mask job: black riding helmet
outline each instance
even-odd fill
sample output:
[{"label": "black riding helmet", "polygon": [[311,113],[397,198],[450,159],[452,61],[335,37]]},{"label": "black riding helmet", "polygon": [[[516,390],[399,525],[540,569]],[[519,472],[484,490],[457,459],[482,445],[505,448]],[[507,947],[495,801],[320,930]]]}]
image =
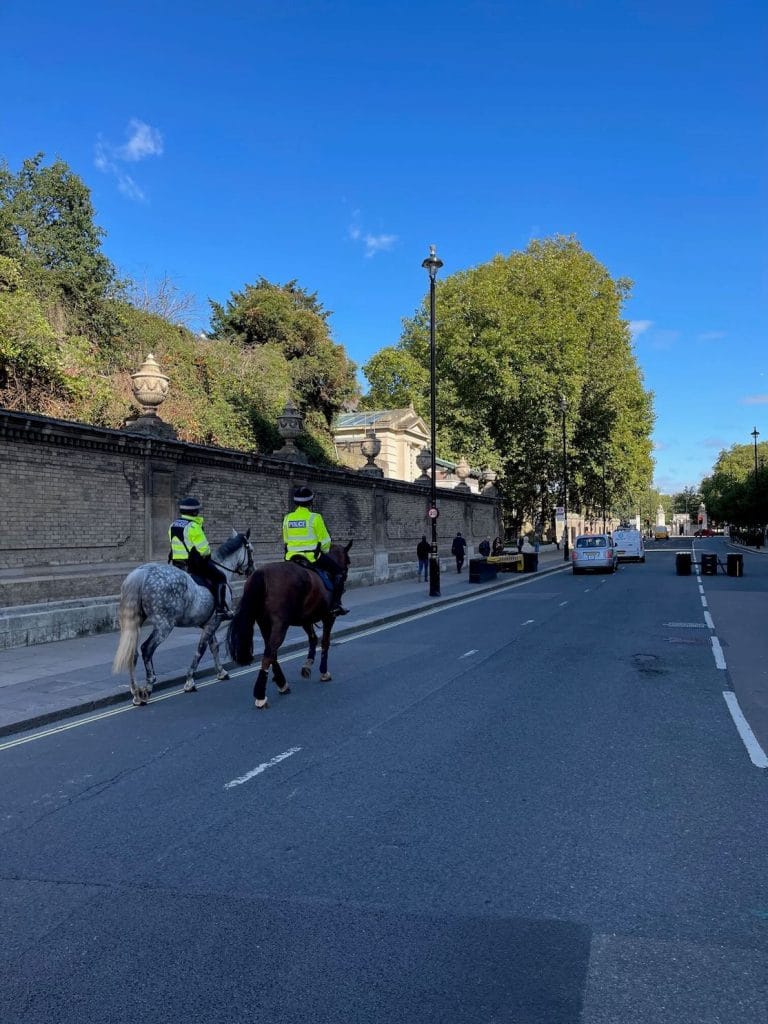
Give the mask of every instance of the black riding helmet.
[{"label": "black riding helmet", "polygon": [[293,497],[295,502],[299,504],[305,505],[312,502],[315,496],[312,490],[307,486],[302,486],[295,489]]},{"label": "black riding helmet", "polygon": [[179,510],[182,515],[199,515],[201,508],[201,503],[199,499],[195,497],[189,496],[179,500]]}]

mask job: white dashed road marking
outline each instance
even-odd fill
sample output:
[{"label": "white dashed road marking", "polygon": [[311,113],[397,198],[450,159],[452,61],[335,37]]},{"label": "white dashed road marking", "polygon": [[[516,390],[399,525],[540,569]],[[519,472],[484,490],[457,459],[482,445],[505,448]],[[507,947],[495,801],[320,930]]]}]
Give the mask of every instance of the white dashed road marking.
[{"label": "white dashed road marking", "polygon": [[722,649],[719,640],[716,636],[712,636],[711,641],[713,654],[715,659],[716,667],[721,670],[725,670],[727,667]]},{"label": "white dashed road marking", "polygon": [[478,653],[478,649],[471,649],[460,656],[460,658],[465,658],[477,653]]},{"label": "white dashed road marking", "polygon": [[724,691],[723,695],[740,736],[746,748],[751,761],[757,768],[768,768],[768,757],[754,735],[740,708],[736,695],[731,691]]},{"label": "white dashed road marking", "polygon": [[244,775],[229,782],[224,785],[224,789],[230,789],[243,784],[301,750],[301,747],[293,747],[274,757],[269,761],[261,764]]}]

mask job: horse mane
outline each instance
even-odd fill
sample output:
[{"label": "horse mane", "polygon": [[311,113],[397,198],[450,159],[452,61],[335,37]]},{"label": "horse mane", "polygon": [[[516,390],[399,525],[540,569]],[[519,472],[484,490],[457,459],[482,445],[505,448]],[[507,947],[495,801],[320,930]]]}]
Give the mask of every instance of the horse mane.
[{"label": "horse mane", "polygon": [[217,553],[220,558],[224,558],[231,554],[235,553],[244,544],[244,535],[240,533],[235,534],[237,535],[231,536],[220,545]]}]

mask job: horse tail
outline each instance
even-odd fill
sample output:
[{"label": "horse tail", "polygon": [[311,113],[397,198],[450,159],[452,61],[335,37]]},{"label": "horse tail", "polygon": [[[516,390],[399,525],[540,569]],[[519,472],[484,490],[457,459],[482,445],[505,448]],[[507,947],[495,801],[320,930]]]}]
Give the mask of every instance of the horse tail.
[{"label": "horse tail", "polygon": [[227,644],[230,655],[236,664],[247,665],[253,662],[254,626],[259,608],[263,605],[265,593],[264,573],[260,570],[256,570],[247,581],[238,609],[230,623],[227,635]]},{"label": "horse tail", "polygon": [[123,582],[119,606],[120,638],[118,647],[113,663],[112,669],[113,673],[131,669],[134,663],[137,648],[142,617],[141,612],[141,578],[136,572],[132,572]]}]

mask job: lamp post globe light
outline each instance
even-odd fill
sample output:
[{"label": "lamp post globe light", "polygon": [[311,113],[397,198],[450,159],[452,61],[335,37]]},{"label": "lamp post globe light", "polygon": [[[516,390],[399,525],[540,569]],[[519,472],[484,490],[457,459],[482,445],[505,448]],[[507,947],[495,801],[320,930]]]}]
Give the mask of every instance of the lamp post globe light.
[{"label": "lamp post globe light", "polygon": [[438,512],[436,490],[436,361],[435,338],[435,285],[437,272],[444,264],[437,256],[435,246],[430,246],[429,255],[421,264],[428,272],[430,284],[430,408],[431,430],[431,462],[430,501],[431,543],[429,567],[429,596],[440,596],[440,568],[437,543],[437,518]]},{"label": "lamp post globe light", "polygon": [[560,408],[562,416],[562,449],[563,471],[563,497],[564,519],[563,546],[563,559],[566,563],[569,559],[568,511],[568,476],[567,453],[566,430],[566,416],[568,405],[567,401],[564,395],[560,395]]}]

